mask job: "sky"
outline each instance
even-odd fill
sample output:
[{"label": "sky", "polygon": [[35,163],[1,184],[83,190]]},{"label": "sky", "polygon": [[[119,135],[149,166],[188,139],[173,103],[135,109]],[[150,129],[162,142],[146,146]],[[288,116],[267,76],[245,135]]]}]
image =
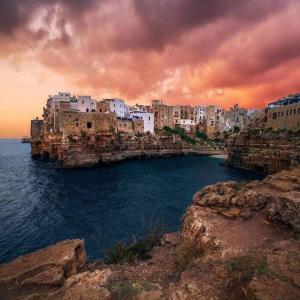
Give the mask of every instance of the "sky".
[{"label": "sky", "polygon": [[227,108],[236,103],[248,108],[263,108],[267,103],[289,94],[300,91],[300,0],[114,0],[0,0],[0,137],[18,137],[29,134],[30,119],[41,115],[48,95],[55,94],[59,91],[69,91],[76,95],[89,94],[98,99],[110,97],[121,97],[130,104],[149,104],[152,99],[163,99],[166,104],[216,104]]}]

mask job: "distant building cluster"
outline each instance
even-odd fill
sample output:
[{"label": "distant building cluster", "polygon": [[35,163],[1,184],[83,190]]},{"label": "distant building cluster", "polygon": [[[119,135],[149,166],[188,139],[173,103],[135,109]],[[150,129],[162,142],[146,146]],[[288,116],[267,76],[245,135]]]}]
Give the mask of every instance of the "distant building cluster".
[{"label": "distant building cluster", "polygon": [[[144,133],[153,134],[159,132],[166,127],[173,128],[181,128],[190,133],[202,131],[210,138],[216,137],[225,132],[237,132],[246,128],[255,128],[264,127],[276,129],[294,129],[300,126],[300,94],[291,95],[277,101],[269,104],[265,110],[257,109],[248,109],[242,108],[237,104],[227,110],[221,107],[213,105],[200,105],[196,106],[184,105],[178,105],[172,106],[164,104],[162,100],[153,100],[149,106],[137,104],[133,106],[127,105],[123,99],[113,98],[98,100],[94,99],[90,96],[80,96],[76,97],[70,93],[60,92],[57,95],[49,96],[43,114],[43,120],[32,120],[33,128],[38,128],[43,125],[43,133],[57,133],[69,135],[76,135],[84,133],[90,134],[94,133],[113,132],[126,133],[130,135],[135,135]],[[39,128],[36,132],[41,132]]]}]

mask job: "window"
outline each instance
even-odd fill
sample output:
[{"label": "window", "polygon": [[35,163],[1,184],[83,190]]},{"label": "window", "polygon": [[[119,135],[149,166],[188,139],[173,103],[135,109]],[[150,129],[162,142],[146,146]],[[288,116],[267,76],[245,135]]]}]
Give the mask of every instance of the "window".
[{"label": "window", "polygon": [[84,101],[82,101],[82,104],[84,104]]},{"label": "window", "polygon": [[78,122],[76,122],[76,127],[78,127]]},{"label": "window", "polygon": [[87,128],[92,128],[92,123],[91,122],[87,122]]},{"label": "window", "polygon": [[87,107],[86,112],[89,112],[89,109]]}]

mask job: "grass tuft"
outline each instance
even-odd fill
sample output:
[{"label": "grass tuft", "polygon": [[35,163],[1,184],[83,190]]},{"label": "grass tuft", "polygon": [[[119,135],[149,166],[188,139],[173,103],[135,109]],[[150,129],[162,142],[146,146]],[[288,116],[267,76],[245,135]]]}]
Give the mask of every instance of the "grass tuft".
[{"label": "grass tuft", "polygon": [[138,238],[132,237],[131,241],[127,242],[119,241],[116,245],[109,249],[105,251],[105,258],[104,262],[107,264],[122,263],[127,263],[132,262],[138,260],[142,260],[149,259],[150,257],[149,253],[154,247],[159,245],[164,232],[163,229],[163,225],[160,223],[155,223],[142,238]]}]

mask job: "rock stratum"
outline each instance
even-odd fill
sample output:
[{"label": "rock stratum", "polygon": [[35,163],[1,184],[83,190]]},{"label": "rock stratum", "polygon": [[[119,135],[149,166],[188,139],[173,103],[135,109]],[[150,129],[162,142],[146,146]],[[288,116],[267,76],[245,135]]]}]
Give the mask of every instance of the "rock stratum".
[{"label": "rock stratum", "polygon": [[133,137],[124,135],[125,136],[109,133],[103,133],[98,135],[94,134],[78,136],[73,136],[47,135],[38,140],[31,141],[32,157],[45,157],[57,160],[60,166],[64,168],[70,168],[87,167],[130,159],[141,158],[153,158],[186,155],[217,155],[226,153],[224,145],[210,141],[199,140],[192,143],[184,141],[177,137],[167,136],[162,136],[142,135]]},{"label": "rock stratum", "polygon": [[180,232],[165,234],[158,246],[152,249],[148,260],[139,260],[129,263],[105,264],[101,262],[87,263],[83,240],[72,240],[64,241],[27,255],[22,256],[0,268],[0,299],[142,299],[169,299],[173,300],[192,299],[250,299],[265,300],[282,299],[291,300],[300,298],[300,167],[289,171],[283,171],[267,177],[263,181],[239,182],[230,181],[207,186],[195,194],[192,203],[183,217]]},{"label": "rock stratum", "polygon": [[234,167],[249,169],[263,172],[268,174],[277,172],[283,169],[289,169],[294,167],[300,165],[300,137],[295,135],[293,132],[285,131],[273,131],[262,129],[257,129],[255,130],[250,130],[233,135],[227,140],[228,160],[229,164]]}]

